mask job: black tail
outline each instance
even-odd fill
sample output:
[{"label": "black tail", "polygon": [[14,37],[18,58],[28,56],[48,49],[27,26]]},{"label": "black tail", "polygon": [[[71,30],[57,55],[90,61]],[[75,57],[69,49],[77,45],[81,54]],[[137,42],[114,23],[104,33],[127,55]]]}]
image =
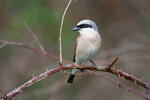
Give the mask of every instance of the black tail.
[{"label": "black tail", "polygon": [[69,77],[68,81],[67,82],[72,84],[75,77],[76,76],[71,74]]}]

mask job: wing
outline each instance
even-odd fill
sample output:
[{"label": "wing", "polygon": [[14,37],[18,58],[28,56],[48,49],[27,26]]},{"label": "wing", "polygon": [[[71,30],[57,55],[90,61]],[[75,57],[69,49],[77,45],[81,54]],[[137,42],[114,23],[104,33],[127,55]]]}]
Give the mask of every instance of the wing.
[{"label": "wing", "polygon": [[80,36],[79,34],[76,40],[76,44],[75,45],[73,58],[73,62],[75,62],[76,52],[77,44],[77,40]]},{"label": "wing", "polygon": [[76,43],[74,50],[73,61],[74,63],[75,61],[76,53],[76,49],[77,45]]}]

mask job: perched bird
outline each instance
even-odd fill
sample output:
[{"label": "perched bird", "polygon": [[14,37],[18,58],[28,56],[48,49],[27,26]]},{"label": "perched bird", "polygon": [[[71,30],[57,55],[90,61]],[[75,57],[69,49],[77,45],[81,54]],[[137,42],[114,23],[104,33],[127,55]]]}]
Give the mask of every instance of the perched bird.
[{"label": "perched bird", "polygon": [[[88,61],[89,61],[95,66],[97,65],[91,60],[98,54],[101,44],[101,39],[100,35],[98,31],[98,28],[95,22],[91,21],[93,20],[85,19],[87,20],[81,20],[81,21],[77,23],[76,28],[75,26],[72,30],[74,31],[78,31],[80,33],[76,40],[76,44],[74,52],[74,56],[73,60],[75,64],[83,64]],[[77,69],[73,69],[71,75],[69,76],[68,83],[73,83],[74,78],[77,71]]]}]

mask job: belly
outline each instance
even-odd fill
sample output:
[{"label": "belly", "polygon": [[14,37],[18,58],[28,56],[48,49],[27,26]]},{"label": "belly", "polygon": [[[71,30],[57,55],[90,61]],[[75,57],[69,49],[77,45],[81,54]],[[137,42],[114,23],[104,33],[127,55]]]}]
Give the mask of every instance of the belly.
[{"label": "belly", "polygon": [[[77,64],[81,64],[87,61],[91,60],[98,54],[100,47],[100,43],[94,43],[86,42],[85,44],[83,43],[84,44],[79,44],[79,47],[76,48],[76,62]],[[82,47],[84,49],[79,49]]]}]

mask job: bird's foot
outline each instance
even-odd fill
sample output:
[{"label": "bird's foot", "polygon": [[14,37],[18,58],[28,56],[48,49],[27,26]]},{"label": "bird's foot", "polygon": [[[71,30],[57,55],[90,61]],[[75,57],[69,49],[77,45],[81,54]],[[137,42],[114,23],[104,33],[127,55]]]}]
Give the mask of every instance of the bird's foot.
[{"label": "bird's foot", "polygon": [[97,68],[97,65],[93,62],[95,61],[90,60],[90,61],[95,68]]}]

